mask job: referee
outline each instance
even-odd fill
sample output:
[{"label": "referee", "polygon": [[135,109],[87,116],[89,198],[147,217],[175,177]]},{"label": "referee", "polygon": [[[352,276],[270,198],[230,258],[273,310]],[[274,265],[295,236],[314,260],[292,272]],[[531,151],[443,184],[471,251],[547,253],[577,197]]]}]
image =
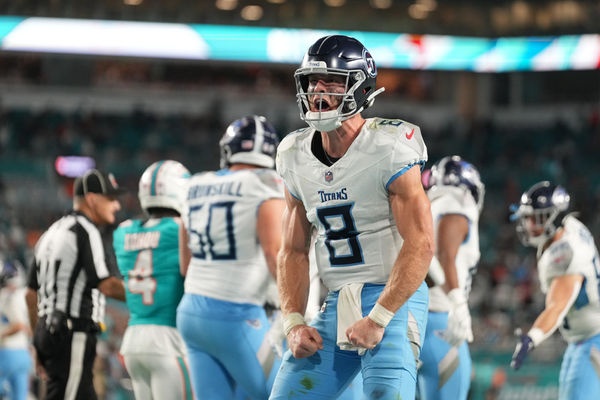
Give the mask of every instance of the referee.
[{"label": "referee", "polygon": [[30,270],[26,297],[31,324],[34,328],[34,346],[37,352],[38,372],[48,378],[46,399],[97,399],[93,385],[92,368],[96,353],[96,334],[100,332],[104,311],[105,295],[120,300],[125,301],[124,285],[111,266],[113,249],[106,247],[108,241],[104,240],[99,229],[115,223],[115,213],[121,208],[117,196],[121,191],[112,175],[93,169],[75,181],[73,211],[54,222],[41,237],[35,247],[33,265]]}]

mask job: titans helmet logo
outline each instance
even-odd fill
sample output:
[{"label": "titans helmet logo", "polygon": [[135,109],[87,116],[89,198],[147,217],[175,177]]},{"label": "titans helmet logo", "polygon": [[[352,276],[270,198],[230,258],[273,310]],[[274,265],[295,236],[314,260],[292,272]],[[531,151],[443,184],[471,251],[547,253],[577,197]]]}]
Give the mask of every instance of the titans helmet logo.
[{"label": "titans helmet logo", "polygon": [[375,78],[377,75],[377,69],[373,58],[369,52],[365,49],[363,49],[363,59],[365,60],[367,73],[370,77]]}]

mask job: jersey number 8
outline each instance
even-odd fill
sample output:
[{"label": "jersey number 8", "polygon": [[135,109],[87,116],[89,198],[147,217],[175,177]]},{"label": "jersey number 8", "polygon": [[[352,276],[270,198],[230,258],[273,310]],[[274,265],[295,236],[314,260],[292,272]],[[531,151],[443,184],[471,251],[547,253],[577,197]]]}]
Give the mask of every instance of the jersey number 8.
[{"label": "jersey number 8", "polygon": [[[357,237],[359,235],[351,212],[354,203],[345,204],[319,208],[316,210],[317,216],[324,227],[326,237],[325,244],[329,252],[329,261],[332,266],[348,266],[362,264],[364,263],[361,246]],[[341,240],[347,241],[351,253],[347,255],[336,255],[336,250],[332,242]],[[332,222],[335,220],[341,220],[341,228],[337,229],[332,229]]]}]

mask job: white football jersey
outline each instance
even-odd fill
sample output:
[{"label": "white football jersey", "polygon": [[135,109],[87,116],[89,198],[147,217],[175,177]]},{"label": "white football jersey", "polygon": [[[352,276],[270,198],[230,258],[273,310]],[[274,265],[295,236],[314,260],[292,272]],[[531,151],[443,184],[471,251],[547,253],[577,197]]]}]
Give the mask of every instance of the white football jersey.
[{"label": "white football jersey", "polygon": [[311,150],[311,142],[315,130],[310,128],[301,129],[288,135],[279,145],[277,157],[277,168],[291,195],[302,201],[309,221],[316,229],[315,251],[320,277],[329,290],[338,290],[346,284],[359,282],[385,284],[404,240],[399,235],[391,210],[388,192],[389,184],[414,165],[422,165],[427,159],[427,152],[419,127],[405,121],[394,119],[372,118],[366,120],[359,134],[343,156],[331,166],[327,166],[317,159]]},{"label": "white football jersey", "polygon": [[588,229],[578,220],[572,216],[567,216],[563,222],[564,234],[544,251],[538,259],[538,271],[541,289],[543,293],[547,293],[553,279],[559,276],[577,274],[584,276],[583,284],[575,302],[568,312],[560,329],[561,333],[567,342],[571,343],[586,339],[600,333],[600,262],[594,240]]},{"label": "white football jersey", "polygon": [[185,293],[192,293],[227,301],[263,305],[266,299],[270,276],[256,231],[258,210],[263,201],[275,198],[283,199],[283,188],[281,179],[273,169],[245,169],[237,171],[224,170],[197,174],[190,179],[188,194],[186,202],[184,222],[189,236],[189,245],[192,255],[184,285]]},{"label": "white football jersey", "polygon": [[[25,298],[26,288],[21,288],[13,289],[8,287],[0,288],[0,332],[4,331],[11,325],[15,323],[21,323],[29,325],[28,313]],[[4,338],[0,337],[0,349],[27,349],[29,345],[29,336],[21,330],[16,333]]]},{"label": "white football jersey", "polygon": [[[479,219],[479,211],[477,205],[472,196],[468,191],[461,188],[445,186],[431,189],[427,192],[431,202],[431,208],[434,227],[434,234],[437,239],[439,221],[445,214],[462,215],[468,220],[469,226],[468,236],[460,246],[455,259],[459,287],[467,299],[471,289],[472,277],[476,271],[480,256],[478,227]],[[430,287],[430,296],[429,311],[446,312],[450,311],[448,298],[440,286]]]}]

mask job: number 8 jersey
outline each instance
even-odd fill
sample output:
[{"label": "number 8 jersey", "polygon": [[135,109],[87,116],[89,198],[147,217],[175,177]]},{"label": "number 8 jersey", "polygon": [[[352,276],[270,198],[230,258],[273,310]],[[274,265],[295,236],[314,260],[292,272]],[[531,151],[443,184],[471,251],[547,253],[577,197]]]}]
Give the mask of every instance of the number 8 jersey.
[{"label": "number 8 jersey", "polygon": [[276,198],[283,198],[282,180],[273,169],[256,168],[235,171],[225,170],[195,174],[190,180],[184,219],[189,237],[188,241],[192,256],[185,282],[185,292],[237,303],[248,303],[262,306],[266,299],[268,283],[271,279],[257,235],[257,218],[258,210],[263,201]]},{"label": "number 8 jersey", "polygon": [[394,180],[415,165],[423,166],[427,159],[427,150],[418,127],[405,121],[394,119],[371,118],[366,120],[359,134],[343,156],[331,166],[327,166],[317,159],[311,150],[313,134],[320,134],[311,128],[301,129],[290,134],[282,141],[278,149],[276,165],[291,195],[303,202],[309,222],[317,229],[315,246],[318,270],[321,278],[329,290],[338,290],[347,283],[360,282],[382,284],[386,283],[403,242],[398,232],[390,206],[388,188]]}]

